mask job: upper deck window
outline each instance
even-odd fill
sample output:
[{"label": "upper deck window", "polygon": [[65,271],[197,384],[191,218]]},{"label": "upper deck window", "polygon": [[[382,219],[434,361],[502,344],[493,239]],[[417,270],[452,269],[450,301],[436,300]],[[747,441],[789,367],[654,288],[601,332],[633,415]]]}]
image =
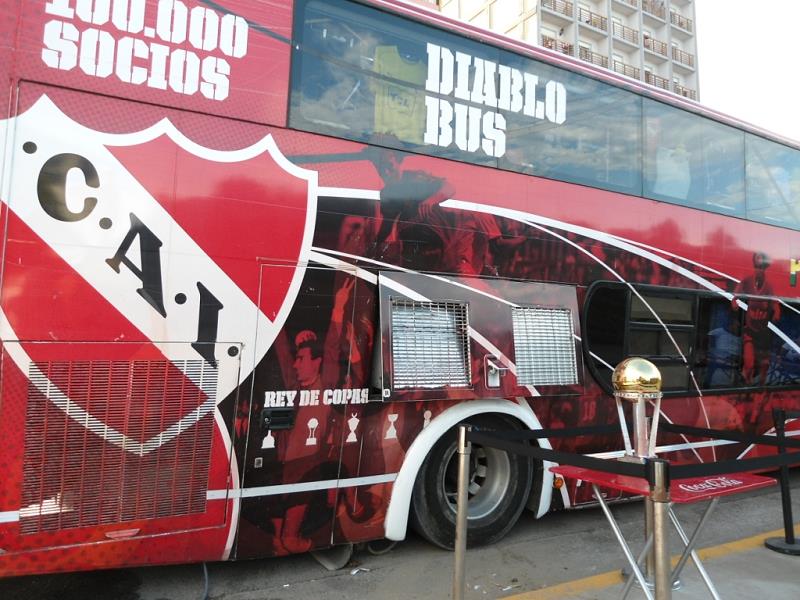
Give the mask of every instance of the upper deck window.
[{"label": "upper deck window", "polygon": [[796,229],[800,228],[800,153],[785,146],[750,135],[746,139],[747,163],[747,218],[755,221],[791,227]]},{"label": "upper deck window", "polygon": [[358,4],[312,0],[300,4],[295,34],[290,121],[292,126],[356,140],[636,194],[641,194],[640,157],[641,99],[635,95],[597,81]]},{"label": "upper deck window", "polygon": [[639,196],[731,216],[800,229],[800,188],[800,151],[749,134],[746,154],[744,131],[579,74],[347,0],[297,0],[296,5],[289,123],[292,127],[383,146],[514,171]]},{"label": "upper deck window", "polygon": [[657,102],[646,100],[645,105],[645,195],[652,198],[735,216],[745,216],[744,173],[744,132]]}]

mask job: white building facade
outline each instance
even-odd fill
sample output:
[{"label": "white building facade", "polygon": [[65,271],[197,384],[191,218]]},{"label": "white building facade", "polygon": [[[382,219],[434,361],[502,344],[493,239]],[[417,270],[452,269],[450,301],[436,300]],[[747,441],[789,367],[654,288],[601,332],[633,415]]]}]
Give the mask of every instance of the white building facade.
[{"label": "white building facade", "polygon": [[444,14],[537,45],[575,57],[693,100],[699,100],[699,92],[694,0],[422,0],[426,4],[435,6]]}]

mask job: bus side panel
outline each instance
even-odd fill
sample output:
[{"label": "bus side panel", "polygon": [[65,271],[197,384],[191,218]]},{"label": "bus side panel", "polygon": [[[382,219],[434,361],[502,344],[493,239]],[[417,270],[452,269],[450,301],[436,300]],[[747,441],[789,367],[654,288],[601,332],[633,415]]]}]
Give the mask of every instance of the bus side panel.
[{"label": "bus side panel", "polygon": [[[229,536],[227,526],[233,519],[231,503],[207,498],[207,488],[223,488],[230,474],[223,436],[209,414],[177,437],[144,455],[120,449],[110,435],[103,439],[101,432],[90,431],[62,412],[27,376],[15,363],[21,344],[3,342],[3,395],[0,410],[0,429],[4,442],[0,471],[4,484],[0,492],[0,577],[124,566],[219,559]],[[52,352],[59,360],[37,361],[37,365],[48,363],[63,373],[80,362],[94,366],[92,376],[79,372],[69,387],[70,399],[77,398],[76,389],[94,383],[106,386],[90,398],[78,398],[72,408],[73,415],[88,404],[93,413],[135,440],[136,427],[121,427],[108,417],[121,412],[120,399],[115,397],[116,406],[105,402],[109,378],[101,381],[103,363],[116,362],[111,370],[120,374],[131,361],[108,361],[110,354],[119,358],[119,348],[112,348],[93,361],[67,361],[74,344]],[[162,415],[169,416],[170,410],[157,411],[157,391],[151,388],[145,395],[141,387],[128,390],[140,399],[147,398],[144,428]],[[138,359],[137,364],[157,368],[159,361]],[[136,413],[136,406],[126,406],[129,413]],[[189,456],[198,461],[190,467]],[[120,386],[111,392],[119,396]]]},{"label": "bus side panel", "polygon": [[[292,11],[292,2],[249,0],[222,0],[216,3],[197,0],[141,0],[125,3],[76,3],[72,0],[31,0],[20,3],[23,7],[15,77],[209,114],[215,114],[283,126],[286,117]],[[116,10],[118,4],[128,10]],[[2,40],[14,39],[3,34]]]},{"label": "bus side panel", "polygon": [[[297,297],[285,324],[254,373],[251,406],[241,403],[238,414],[245,424],[249,418],[249,431],[239,439],[241,453],[245,453],[242,510],[236,553],[237,559],[293,553],[330,545],[334,502],[340,471],[340,446],[345,418],[345,402],[362,399],[363,376],[354,375],[364,367],[354,360],[354,301],[357,282],[353,273],[315,266],[307,268]],[[265,264],[262,268],[262,293],[266,296],[280,278],[281,266]]]},{"label": "bus side panel", "polygon": [[[2,314],[4,380],[0,416],[5,436],[0,475],[6,483],[0,496],[0,575],[156,563],[225,559],[230,555],[238,519],[239,457],[233,456],[233,423],[241,381],[249,375],[273,341],[276,323],[285,318],[303,275],[304,258],[314,229],[314,174],[290,167],[265,129],[192,114],[24,83],[18,93],[27,108],[9,122],[14,170],[3,205],[9,223]],[[277,277],[267,268],[271,285],[259,295],[258,257],[271,257],[288,276]],[[108,134],[74,118],[99,114],[116,116],[112,129],[125,135]],[[208,149],[187,137],[208,140],[223,129],[237,140],[222,140],[236,150]]]},{"label": "bus side panel", "polygon": [[[773,261],[765,276],[775,294],[789,298],[797,297],[789,263],[798,243],[794,231],[581,186],[317,136],[280,131],[281,142],[297,161],[318,168],[321,185],[359,190],[353,197],[320,198],[320,206],[330,205],[324,218],[333,222],[315,246],[366,258],[358,264],[374,269],[392,265],[422,272],[457,272],[456,264],[471,273],[509,278],[577,284],[582,306],[585,287],[596,281],[619,280],[635,285],[701,294],[725,306],[732,305],[724,293],[737,290],[737,280],[753,279],[753,256],[764,251]],[[771,426],[770,407],[797,405],[796,392],[758,387],[743,390],[725,389],[700,396],[693,385],[664,399],[663,409],[669,418],[696,426],[725,428],[734,423],[746,430],[763,431]],[[587,379],[587,388],[580,398],[551,398],[539,404],[542,421],[569,426],[616,421],[613,399],[597,383],[608,383],[612,366],[622,359],[625,316],[616,322],[621,334],[606,342],[615,348]],[[794,381],[792,372],[781,373],[793,356],[777,357],[789,346],[784,337],[772,336],[763,343],[760,352],[773,354],[771,386]],[[556,442],[564,448],[587,453],[619,450],[618,436],[584,437]],[[742,451],[734,446],[680,450],[682,460],[705,460]],[[350,216],[346,225],[367,241],[347,247],[341,244],[347,230],[333,216],[334,206]],[[793,309],[783,307],[780,325],[783,335],[796,339]],[[697,323],[697,347],[706,344],[710,326]],[[698,352],[695,373],[702,386],[702,353]],[[687,441],[677,436],[673,442],[686,447]],[[663,355],[676,354],[669,343]],[[442,235],[444,226],[449,226],[450,236]],[[457,237],[473,243],[459,245]],[[476,210],[481,218],[469,217]]]},{"label": "bus side panel", "polygon": [[[402,403],[383,402],[375,395],[369,400],[374,345],[380,343],[377,319],[378,288],[364,272],[358,278],[353,269],[308,268],[300,293],[281,333],[254,374],[252,403],[241,402],[237,417],[243,428],[249,420],[248,435],[237,438],[245,467],[241,516],[235,557],[244,558],[286,554],[343,543],[383,538],[383,523],[394,480],[408,448],[427,422],[454,402]],[[356,216],[320,212],[316,241],[350,228]],[[359,236],[341,235],[342,250],[354,250]],[[332,228],[334,221],[344,228]]]}]

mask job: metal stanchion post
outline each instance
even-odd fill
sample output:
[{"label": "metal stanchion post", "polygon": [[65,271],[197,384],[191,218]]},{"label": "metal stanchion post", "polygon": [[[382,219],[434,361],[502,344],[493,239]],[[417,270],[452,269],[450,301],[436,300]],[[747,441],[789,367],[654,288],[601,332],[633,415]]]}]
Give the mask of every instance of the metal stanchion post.
[{"label": "metal stanchion post", "polygon": [[[781,465],[780,470],[780,480],[782,504],[782,510],[784,525],[784,537],[767,538],[764,543],[766,547],[777,552],[792,555],[800,555],[800,546],[795,540],[791,501],[791,496],[788,478],[789,469],[788,465]],[[783,455],[786,451],[785,444],[785,431],[786,411],[781,409],[774,409],[773,415],[779,454]]]},{"label": "metal stanchion post", "polygon": [[458,481],[456,527],[455,532],[453,592],[452,600],[463,600],[465,592],[465,560],[467,540],[468,487],[469,471],[469,462],[471,451],[471,443],[467,441],[467,434],[470,429],[470,425],[460,425],[458,431]]},{"label": "metal stanchion post", "polygon": [[[644,527],[644,535],[646,543],[653,535],[654,531],[654,509],[652,496],[648,497],[644,497],[643,501],[645,510]],[[652,590],[654,580],[655,566],[655,557],[651,545],[651,550],[645,556],[645,564],[644,573],[646,579]]]},{"label": "metal stanchion post", "polygon": [[668,462],[661,459],[651,459],[648,464],[652,470],[652,475],[650,483],[650,497],[652,501],[653,519],[653,547],[655,578],[655,600],[672,600],[672,581],[667,527],[669,506],[669,481]]}]

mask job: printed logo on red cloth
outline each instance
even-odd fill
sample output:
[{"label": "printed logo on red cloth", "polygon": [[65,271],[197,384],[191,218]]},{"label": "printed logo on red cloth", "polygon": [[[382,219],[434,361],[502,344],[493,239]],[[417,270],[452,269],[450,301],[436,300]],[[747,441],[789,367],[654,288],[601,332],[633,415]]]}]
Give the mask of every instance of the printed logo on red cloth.
[{"label": "printed logo on red cloth", "polygon": [[684,491],[691,493],[704,493],[714,490],[737,487],[743,484],[743,481],[722,476],[721,477],[709,478],[699,482],[690,484],[679,484],[679,488]]}]

